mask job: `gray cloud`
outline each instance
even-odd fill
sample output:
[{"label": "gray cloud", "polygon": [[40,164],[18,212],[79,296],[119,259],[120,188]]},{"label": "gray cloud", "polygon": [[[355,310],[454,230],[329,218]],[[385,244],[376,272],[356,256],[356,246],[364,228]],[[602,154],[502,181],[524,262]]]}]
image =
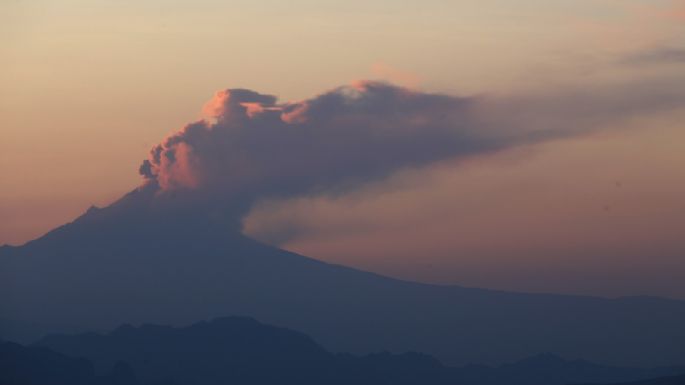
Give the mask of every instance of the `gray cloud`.
[{"label": "gray cloud", "polygon": [[162,191],[157,195],[188,196],[197,204],[204,204],[239,219],[259,200],[313,194],[343,192],[367,182],[381,179],[401,169],[420,167],[437,161],[488,153],[520,145],[576,135],[610,125],[620,119],[684,105],[685,90],[668,84],[633,84],[501,97],[461,97],[422,92],[377,82],[360,82],[352,86],[344,86],[303,101],[279,104],[276,97],[242,89],[231,89],[218,93],[205,109],[211,118],[192,123],[154,147],[139,169],[150,185],[156,185]]}]

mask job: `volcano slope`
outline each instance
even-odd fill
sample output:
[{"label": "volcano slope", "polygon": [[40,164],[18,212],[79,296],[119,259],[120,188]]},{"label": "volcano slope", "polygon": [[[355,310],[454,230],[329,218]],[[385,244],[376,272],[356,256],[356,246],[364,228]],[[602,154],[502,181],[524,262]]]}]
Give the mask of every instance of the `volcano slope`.
[{"label": "volcano slope", "polygon": [[[110,206],[100,209],[92,208],[78,219],[20,247],[0,247],[0,309],[3,318],[45,325],[72,325],[84,330],[100,330],[126,323],[149,323],[184,325],[203,319],[232,315],[247,315],[269,323],[303,331],[333,351],[365,353],[387,350],[396,352],[419,351],[434,355],[448,365],[475,363],[499,364],[544,352],[606,364],[626,366],[678,365],[685,362],[685,301],[643,297],[609,299],[583,296],[518,293],[408,282],[319,261],[273,247],[248,238],[211,215],[185,212],[167,212],[152,208],[144,190],[136,190]],[[12,330],[1,330],[3,339],[13,339]],[[57,328],[40,332],[60,332]]]}]

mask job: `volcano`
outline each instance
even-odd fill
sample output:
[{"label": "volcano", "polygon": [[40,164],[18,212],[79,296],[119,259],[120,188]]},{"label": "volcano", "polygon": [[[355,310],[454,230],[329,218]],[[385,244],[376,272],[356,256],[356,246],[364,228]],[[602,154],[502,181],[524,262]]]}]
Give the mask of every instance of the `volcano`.
[{"label": "volcano", "polygon": [[[296,329],[308,334],[329,350],[364,353],[386,350],[395,352],[416,351],[431,353],[450,366],[471,363],[500,364],[547,351],[568,358],[622,366],[675,365],[685,363],[685,301],[647,297],[605,298],[582,296],[519,293],[408,282],[342,266],[330,264],[266,245],[242,235],[235,225],[209,211],[171,210],[155,202],[154,192],[143,188],[133,191],[107,208],[92,208],[77,219],[23,245],[0,247],[0,308],[3,319],[47,326],[24,338],[39,338],[44,333],[61,331],[57,325],[67,325],[80,330],[102,330],[124,324],[151,323],[182,326],[199,320],[234,315],[250,316],[275,325]],[[2,328],[3,339],[19,338],[11,328]]]}]

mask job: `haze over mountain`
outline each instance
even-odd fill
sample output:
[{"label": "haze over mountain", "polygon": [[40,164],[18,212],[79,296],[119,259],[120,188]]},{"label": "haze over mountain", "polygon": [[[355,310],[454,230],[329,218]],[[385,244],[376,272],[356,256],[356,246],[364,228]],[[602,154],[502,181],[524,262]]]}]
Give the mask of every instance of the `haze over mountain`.
[{"label": "haze over mountain", "polygon": [[59,325],[76,325],[83,330],[110,328],[123,323],[155,323],[181,325],[204,319],[234,314],[252,316],[267,322],[303,331],[333,351],[367,353],[382,350],[427,352],[452,365],[474,362],[497,363],[515,360],[543,352],[552,352],[566,357],[625,366],[677,365],[685,361],[685,302],[653,298],[628,298],[610,299],[556,295],[509,293],[449,286],[436,286],[396,280],[340,266],[331,265],[261,244],[230,230],[219,219],[190,212],[170,212],[149,201],[155,197],[153,190],[136,190],[108,208],[90,210],[80,218],[20,247],[0,248],[0,304],[5,318]]},{"label": "haze over mountain", "polygon": [[249,318],[232,317],[197,323],[187,327],[175,328],[156,325],[146,325],[136,328],[126,324],[106,334],[53,335],[45,337],[36,344],[75,357],[85,357],[93,361],[99,371],[107,371],[121,361],[129,363],[142,382],[154,382],[165,380],[198,385],[223,384],[327,384],[372,385],[427,384],[530,385],[565,385],[572,382],[615,382],[682,373],[685,368],[636,369],[602,366],[583,361],[567,361],[549,354],[538,355],[515,363],[495,367],[475,365],[457,368],[444,366],[433,357],[417,353],[391,354],[386,352],[360,356],[330,353],[304,334],[263,324]]},{"label": "haze over mountain", "polygon": [[118,362],[109,368],[100,375],[96,375],[92,363],[83,358],[65,356],[44,347],[25,347],[15,343],[0,340],[0,382],[4,385],[140,385],[130,367],[124,363]]}]

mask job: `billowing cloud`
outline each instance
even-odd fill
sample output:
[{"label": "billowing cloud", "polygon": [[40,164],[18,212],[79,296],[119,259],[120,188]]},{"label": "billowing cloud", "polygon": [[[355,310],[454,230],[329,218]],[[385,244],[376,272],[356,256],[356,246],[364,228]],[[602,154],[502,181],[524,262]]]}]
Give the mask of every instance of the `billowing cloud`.
[{"label": "billowing cloud", "polygon": [[501,97],[461,97],[418,91],[378,82],[357,82],[300,102],[278,103],[276,97],[244,89],[231,89],[220,92],[205,106],[206,119],[191,123],[153,148],[139,170],[148,181],[161,189],[161,194],[185,192],[203,196],[200,200],[237,218],[243,216],[257,200],[346,191],[369,181],[381,179],[399,170],[420,167],[440,160],[468,157],[530,143],[582,133],[608,125],[617,119],[682,104],[684,90],[654,86],[614,87]]},{"label": "billowing cloud", "polygon": [[424,164],[455,155],[484,151],[501,145],[497,140],[480,135],[468,121],[472,99],[418,92],[381,83],[361,82],[352,86],[342,87],[302,102],[278,104],[275,97],[243,89],[232,89],[220,92],[204,108],[213,121],[205,120],[192,123],[153,148],[149,157],[140,167],[140,173],[148,179],[156,181],[163,190],[192,189],[216,192],[235,209],[246,209],[255,199],[277,196],[286,196],[340,188],[381,177],[401,168]]}]

